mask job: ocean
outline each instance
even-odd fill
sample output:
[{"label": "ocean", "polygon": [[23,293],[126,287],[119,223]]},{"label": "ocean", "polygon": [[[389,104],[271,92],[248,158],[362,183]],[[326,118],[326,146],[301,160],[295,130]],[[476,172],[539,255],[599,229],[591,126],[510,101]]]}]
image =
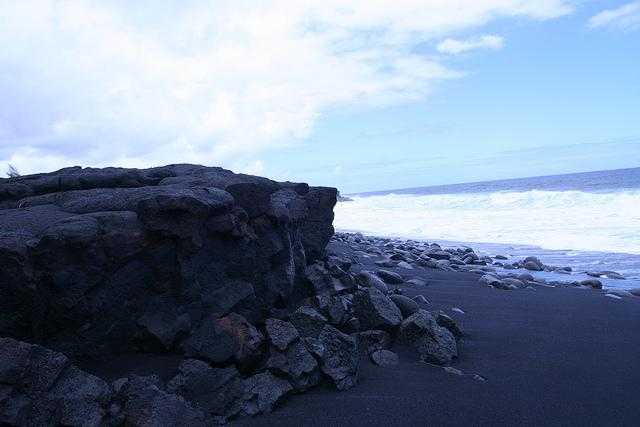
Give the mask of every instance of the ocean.
[{"label": "ocean", "polygon": [[615,170],[415,188],[354,194],[348,195],[352,201],[339,202],[335,209],[335,223],[337,231],[356,231],[371,235],[433,241],[452,246],[467,245],[482,253],[491,255],[502,254],[515,260],[530,255],[538,256],[545,264],[572,267],[574,273],[570,276],[553,273],[537,273],[551,280],[577,280],[588,277],[584,272],[610,270],[623,274],[627,280],[601,279],[605,287],[623,289],[640,288],[640,168]]}]

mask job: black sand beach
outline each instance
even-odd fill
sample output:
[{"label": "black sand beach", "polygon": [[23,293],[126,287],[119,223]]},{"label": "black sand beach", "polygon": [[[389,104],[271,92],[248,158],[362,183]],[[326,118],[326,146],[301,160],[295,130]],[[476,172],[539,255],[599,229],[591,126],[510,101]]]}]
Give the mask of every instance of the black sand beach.
[{"label": "black sand beach", "polygon": [[[264,416],[238,421],[238,425],[507,425],[629,425],[638,425],[640,418],[640,298],[613,299],[605,297],[603,290],[540,287],[510,291],[489,288],[478,283],[478,275],[421,268],[410,270],[394,268],[406,278],[418,277],[428,280],[428,287],[418,288],[405,283],[401,288],[406,296],[425,295],[429,300],[428,310],[444,310],[463,326],[466,335],[461,341],[459,357],[452,366],[464,374],[451,373],[440,367],[420,362],[414,351],[394,349],[400,354],[400,364],[394,367],[379,367],[363,360],[358,386],[343,392],[321,388],[291,397],[283,406]],[[352,255],[352,250],[347,245],[332,243],[329,251]],[[361,265],[352,268],[377,269],[371,259],[360,257]],[[462,309],[464,314],[452,311],[454,307]],[[475,378],[479,374],[485,381]]]}]

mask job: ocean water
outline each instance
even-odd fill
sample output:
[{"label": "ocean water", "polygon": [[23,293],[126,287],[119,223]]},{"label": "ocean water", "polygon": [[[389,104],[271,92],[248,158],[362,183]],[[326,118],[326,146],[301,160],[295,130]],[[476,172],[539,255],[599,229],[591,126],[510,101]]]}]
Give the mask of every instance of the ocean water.
[{"label": "ocean water", "polygon": [[545,264],[572,267],[575,273],[569,277],[555,273],[540,273],[544,277],[554,280],[575,280],[587,277],[584,271],[611,270],[623,274],[627,280],[602,279],[605,287],[626,289],[640,287],[640,168],[574,174],[384,191],[349,195],[352,201],[337,203],[335,226],[339,231],[359,231],[365,234],[434,241],[450,245],[467,245],[489,255],[502,254],[515,259],[530,255],[538,256]]}]

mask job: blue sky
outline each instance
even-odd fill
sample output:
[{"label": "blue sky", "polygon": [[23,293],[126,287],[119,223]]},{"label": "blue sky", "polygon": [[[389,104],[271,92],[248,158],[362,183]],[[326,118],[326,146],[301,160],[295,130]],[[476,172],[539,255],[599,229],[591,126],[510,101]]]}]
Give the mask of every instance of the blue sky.
[{"label": "blue sky", "polygon": [[0,92],[6,101],[0,108],[0,163],[13,163],[23,172],[44,171],[75,164],[90,166],[116,165],[142,167],[182,161],[215,165],[276,178],[336,186],[348,192],[640,166],[640,2],[539,0],[397,1],[337,1],[297,2],[140,2],[133,8],[123,2],[16,2],[0,9]]}]

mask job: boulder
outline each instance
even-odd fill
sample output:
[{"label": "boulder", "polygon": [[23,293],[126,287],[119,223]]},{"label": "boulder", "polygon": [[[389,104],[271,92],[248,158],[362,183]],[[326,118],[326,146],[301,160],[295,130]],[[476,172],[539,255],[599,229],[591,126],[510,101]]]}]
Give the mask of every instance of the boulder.
[{"label": "boulder", "polygon": [[141,427],[160,425],[172,426],[185,425],[203,427],[212,424],[204,412],[196,408],[180,396],[163,390],[159,378],[155,376],[143,377],[135,376],[129,379],[123,379],[118,398],[123,402],[121,421],[122,425]]},{"label": "boulder", "polygon": [[190,357],[198,357],[214,363],[223,363],[232,358],[243,368],[248,368],[258,361],[263,352],[264,336],[242,316],[232,313],[219,319],[209,315],[185,343],[185,354]]},{"label": "boulder", "polygon": [[402,316],[400,310],[391,299],[383,294],[375,288],[369,288],[356,293],[354,299],[354,310],[361,323],[362,327],[368,329],[383,329],[388,330],[399,326],[402,320]]},{"label": "boulder", "polygon": [[[346,280],[340,280],[328,271],[322,263],[318,262],[311,265],[306,268],[305,273],[307,280],[311,283],[314,294],[319,295],[331,294],[343,291],[352,287],[352,283],[345,283]],[[340,277],[345,278],[350,277],[343,272],[341,272]],[[339,269],[339,267],[335,267],[335,269]]]},{"label": "boulder", "polygon": [[404,283],[404,280],[401,275],[392,271],[387,270],[383,269],[377,269],[376,273],[382,280],[388,284],[399,284]]},{"label": "boulder", "polygon": [[378,350],[370,354],[371,361],[377,365],[383,367],[393,366],[398,365],[399,361],[398,355],[391,351],[382,349],[384,350]]},{"label": "boulder", "polygon": [[99,378],[82,371],[64,355],[38,345],[34,345],[8,338],[0,338],[0,424],[15,425],[66,425],[99,426],[106,422],[108,417],[107,411],[112,395],[109,385]]},{"label": "boulder", "polygon": [[145,330],[148,335],[154,337],[166,351],[172,348],[177,338],[181,336],[187,335],[191,328],[191,323],[190,318],[186,313],[180,315],[173,310],[168,310],[152,311],[146,313],[136,321]]},{"label": "boulder", "polygon": [[403,317],[407,317],[415,313],[419,308],[417,302],[403,295],[394,294],[389,297],[400,310]]},{"label": "boulder", "polygon": [[213,368],[203,361],[192,359],[187,359],[180,364],[179,373],[170,380],[167,386],[169,392],[181,396],[197,408],[212,417],[223,420],[238,414],[241,408],[244,391],[244,384],[241,376],[235,367]]},{"label": "boulder", "polygon": [[443,312],[440,311],[436,313],[435,318],[438,325],[447,329],[454,337],[458,338],[463,336],[463,332],[459,325],[449,316]]},{"label": "boulder", "polygon": [[453,358],[457,357],[457,346],[454,336],[446,328],[439,326],[433,316],[428,312],[424,310],[420,310],[403,321],[400,330],[400,336],[402,341],[415,347],[420,355],[421,359],[428,362],[442,365],[449,364]]},{"label": "boulder", "polygon": [[422,255],[424,255],[428,256],[430,258],[437,260],[447,260],[451,258],[451,254],[445,251],[439,250],[435,249],[437,250],[431,250]]},{"label": "boulder", "polygon": [[490,285],[496,287],[500,287],[503,285],[501,280],[494,276],[488,274],[482,275],[479,280],[479,282],[486,285]]},{"label": "boulder", "polygon": [[267,362],[267,368],[271,371],[281,376],[285,376],[297,391],[302,391],[316,385],[320,380],[320,375],[317,361],[308,350],[302,341],[297,340],[282,351],[274,348],[271,351],[270,356]]},{"label": "boulder", "polygon": [[293,313],[291,315],[289,320],[296,328],[300,335],[307,337],[317,337],[320,332],[328,321],[327,318],[322,315],[316,310],[309,306],[301,306]]},{"label": "boulder", "polygon": [[248,415],[255,415],[261,413],[267,413],[272,411],[276,404],[280,401],[292,390],[292,386],[285,380],[276,377],[269,372],[262,372],[246,379],[244,383],[244,392],[242,408],[242,413]]},{"label": "boulder", "polygon": [[320,312],[323,315],[327,318],[329,322],[335,325],[340,325],[345,321],[348,314],[348,306],[347,297],[340,295],[336,295],[330,296],[324,295],[320,295],[312,298],[312,303]]},{"label": "boulder", "polygon": [[356,334],[358,346],[360,351],[365,354],[370,354],[376,351],[390,348],[391,344],[391,335],[387,331],[379,330],[366,330],[368,331],[363,331]]},{"label": "boulder", "polygon": [[625,278],[622,274],[612,271],[587,271],[586,274],[590,276],[598,278],[602,277],[607,278],[619,280],[624,280]]},{"label": "boulder", "polygon": [[362,285],[362,286],[367,287],[372,287],[377,289],[386,295],[389,291],[387,284],[383,281],[376,275],[368,271],[361,271],[357,277]]},{"label": "boulder", "polygon": [[275,346],[278,350],[283,351],[293,342],[299,338],[299,334],[295,327],[291,323],[277,319],[266,319],[265,326],[270,343]]},{"label": "boulder", "polygon": [[356,339],[339,331],[330,325],[326,325],[317,338],[316,350],[320,363],[321,370],[325,375],[329,377],[338,390],[345,390],[351,388],[356,384],[358,377],[360,358]]},{"label": "boulder", "polygon": [[522,263],[523,267],[528,270],[535,271],[540,271],[544,270],[544,265],[538,258],[533,256],[529,256],[524,259]]},{"label": "boulder", "polygon": [[590,287],[594,289],[602,289],[602,283],[600,280],[594,279],[587,279],[579,282],[580,285]]},{"label": "boulder", "polygon": [[206,318],[199,327],[194,330],[184,345],[184,352],[187,357],[195,357],[206,360],[213,363],[220,364],[227,362],[234,356],[235,350],[234,338],[217,324],[217,319],[213,315]]}]

